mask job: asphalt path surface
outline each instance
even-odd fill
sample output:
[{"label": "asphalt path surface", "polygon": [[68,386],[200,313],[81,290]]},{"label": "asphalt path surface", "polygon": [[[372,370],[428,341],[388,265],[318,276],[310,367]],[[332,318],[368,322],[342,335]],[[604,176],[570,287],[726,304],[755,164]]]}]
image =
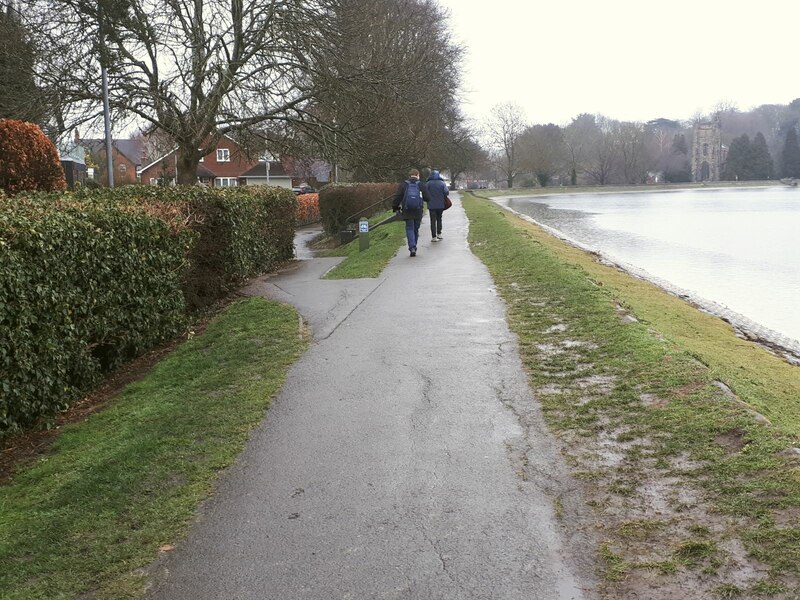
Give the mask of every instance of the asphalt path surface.
[{"label": "asphalt path surface", "polygon": [[470,253],[466,240],[468,222],[459,201],[444,214],[444,241],[431,243],[426,216],[416,258],[403,247],[378,279],[326,281],[319,279],[338,259],[303,259],[285,272],[253,282],[245,291],[293,303],[313,331],[314,344],[291,369],[288,380],[237,462],[221,477],[216,494],[204,504],[187,537],[154,566],[150,600],[247,599],[577,599],[594,597],[589,552],[555,515],[554,498],[580,502],[578,487],[570,480],[554,439],[547,433],[520,363],[516,342],[507,327],[503,305],[483,264]]}]

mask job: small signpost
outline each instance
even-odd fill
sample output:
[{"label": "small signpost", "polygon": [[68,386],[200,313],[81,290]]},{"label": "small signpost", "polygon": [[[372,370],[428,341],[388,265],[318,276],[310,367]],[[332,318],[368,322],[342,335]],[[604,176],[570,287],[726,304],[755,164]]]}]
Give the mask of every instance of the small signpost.
[{"label": "small signpost", "polygon": [[362,217],[359,221],[359,251],[363,251],[369,248],[369,223],[367,219]]}]

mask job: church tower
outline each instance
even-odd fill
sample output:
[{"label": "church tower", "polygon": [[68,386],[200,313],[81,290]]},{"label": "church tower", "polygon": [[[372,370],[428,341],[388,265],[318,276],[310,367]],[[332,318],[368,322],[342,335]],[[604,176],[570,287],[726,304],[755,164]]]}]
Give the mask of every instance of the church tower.
[{"label": "church tower", "polygon": [[721,130],[719,119],[715,118],[711,121],[696,124],[694,130],[694,139],[692,155],[692,178],[694,182],[713,181],[720,181],[722,158]]}]

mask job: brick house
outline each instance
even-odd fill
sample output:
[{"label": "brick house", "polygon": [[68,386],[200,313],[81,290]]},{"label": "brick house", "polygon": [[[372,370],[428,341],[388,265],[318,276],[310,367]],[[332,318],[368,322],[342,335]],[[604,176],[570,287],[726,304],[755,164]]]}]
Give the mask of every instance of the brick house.
[{"label": "brick house", "polygon": [[[112,156],[114,171],[114,186],[128,185],[138,183],[138,172],[143,164],[147,162],[146,147],[142,139],[112,139]],[[94,180],[105,186],[109,185],[106,170],[106,145],[104,139],[86,139],[79,142],[87,149],[90,156],[90,165],[94,170]]]},{"label": "brick house", "polygon": [[293,188],[293,178],[285,171],[282,163],[278,161],[269,161],[269,170],[267,173],[267,165],[265,161],[260,161],[254,166],[240,176],[240,185],[267,185],[281,187],[289,189]]},{"label": "brick house", "polygon": [[[236,142],[227,136],[222,136],[211,152],[202,157],[198,165],[196,176],[199,183],[206,185],[218,187],[229,187],[236,186],[246,183],[240,180],[243,174],[258,167],[259,163],[263,166],[263,162],[246,154]],[[174,184],[176,180],[177,164],[177,148],[142,167],[139,171],[140,181],[145,184],[157,184],[161,183]]]}]

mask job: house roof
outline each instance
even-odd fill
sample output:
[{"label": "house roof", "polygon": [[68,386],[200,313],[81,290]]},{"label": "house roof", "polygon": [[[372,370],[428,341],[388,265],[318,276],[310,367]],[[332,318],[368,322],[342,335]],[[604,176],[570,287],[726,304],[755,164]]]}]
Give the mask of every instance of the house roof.
[{"label": "house roof", "polygon": [[175,148],[168,153],[154,160],[150,163],[141,167],[139,170],[140,173],[159,163],[175,152],[178,148]]},{"label": "house roof", "polygon": [[[205,166],[203,163],[198,163],[196,174],[198,178],[215,178],[216,174]],[[161,162],[173,153],[174,153],[174,149],[173,151],[148,165],[147,165],[138,170],[139,175],[149,168]]]},{"label": "house roof", "polygon": [[59,149],[60,157],[62,161],[71,161],[80,164],[85,164],[85,147],[80,144],[73,144],[67,147]]},{"label": "house roof", "polygon": [[201,163],[199,163],[197,169],[197,177],[202,178],[215,178],[216,174],[206,167]]},{"label": "house roof", "polygon": [[[248,178],[260,177],[267,178],[265,161],[259,161],[259,163],[241,175],[240,177],[250,177]],[[287,178],[291,176],[286,173],[281,163],[276,161],[270,161],[269,173],[269,177],[283,177]]]},{"label": "house roof", "polygon": [[[138,139],[112,139],[112,146],[133,164],[140,165],[146,160],[146,149],[142,140]],[[84,139],[79,142],[84,145],[93,153],[100,152],[105,150],[105,139]]]}]

